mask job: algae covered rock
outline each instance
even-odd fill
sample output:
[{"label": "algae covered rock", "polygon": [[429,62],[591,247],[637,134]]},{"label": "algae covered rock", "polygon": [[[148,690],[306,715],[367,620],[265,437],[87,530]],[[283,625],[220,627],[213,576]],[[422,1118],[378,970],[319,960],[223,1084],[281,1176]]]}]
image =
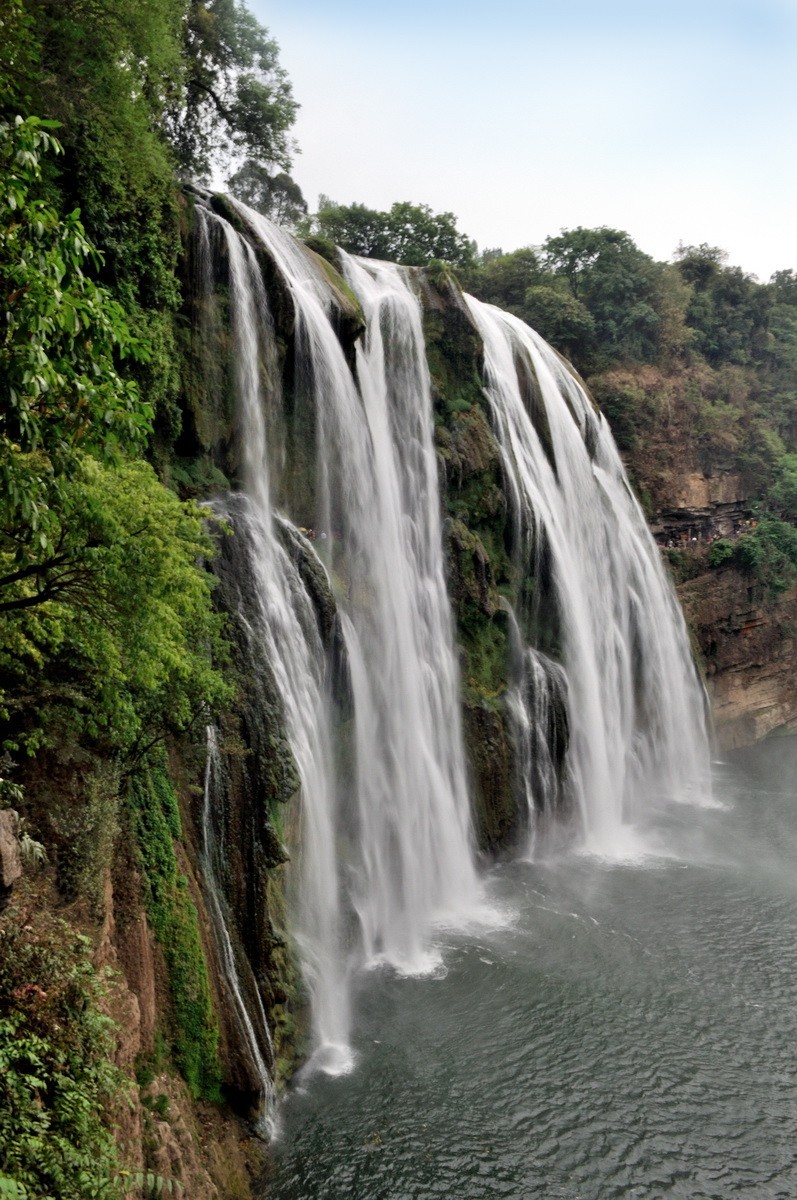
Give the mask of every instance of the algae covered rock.
[{"label": "algae covered rock", "polygon": [[499,452],[490,424],[489,405],[482,384],[483,347],[456,280],[448,272],[435,270],[418,274],[433,395],[436,443],[440,468],[448,583],[460,657],[463,691],[463,720],[474,805],[474,823],[479,847],[493,852],[510,843],[519,823],[518,798],[515,786],[515,755],[506,700],[510,676],[510,644],[508,616],[501,596],[515,588],[509,549],[512,537]]}]

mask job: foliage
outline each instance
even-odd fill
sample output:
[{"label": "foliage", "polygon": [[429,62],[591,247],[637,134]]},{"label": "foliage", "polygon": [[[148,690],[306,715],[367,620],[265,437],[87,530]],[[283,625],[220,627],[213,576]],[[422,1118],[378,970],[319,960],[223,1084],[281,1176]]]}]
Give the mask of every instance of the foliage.
[{"label": "foliage", "polygon": [[752,276],[745,274],[740,268],[724,266],[726,255],[719,249],[703,244],[697,247],[681,245],[677,252],[677,266],[684,280],[692,286],[692,294],[687,314],[687,321],[694,331],[695,345],[711,364],[727,363],[744,364],[759,359],[766,347],[766,324],[773,297],[769,291],[760,287]]},{"label": "foliage", "polygon": [[788,453],[781,456],[775,478],[768,492],[767,505],[772,514],[793,523],[797,523],[797,453]]},{"label": "foliage", "polygon": [[527,291],[531,287],[550,282],[541,264],[539,253],[531,247],[525,247],[508,254],[490,251],[482,253],[469,271],[464,274],[464,285],[485,301],[505,308],[516,313],[523,305]]},{"label": "foliage", "polygon": [[233,196],[279,224],[293,228],[307,213],[307,204],[299,187],[289,175],[283,172],[274,175],[258,162],[249,158],[243,165],[228,181],[228,187]]},{"label": "foliage", "polygon": [[599,370],[618,362],[651,362],[681,352],[691,337],[684,321],[690,293],[673,267],[657,263],[640,251],[626,233],[605,227],[597,229],[578,228],[547,239],[539,249],[527,247],[506,255],[488,254],[466,277],[466,285],[482,299],[509,309],[549,340],[584,373]]},{"label": "foliage", "polygon": [[171,1005],[171,1044],[175,1060],[193,1095],[219,1100],[220,1072],[217,1049],[218,1032],[213,1013],[206,967],[202,949],[196,909],[190,898],[185,877],[179,869],[172,841],[181,836],[181,823],[175,794],[162,761],[155,759],[143,765],[130,782],[129,807],[140,858],[146,908],[155,935],[163,950],[169,974]]},{"label": "foliage", "polygon": [[715,541],[711,546],[709,552],[709,562],[711,566],[716,568],[728,564],[733,560],[736,548],[735,543],[729,539],[722,538]]},{"label": "foliage", "polygon": [[589,310],[579,300],[552,286],[539,285],[527,289],[523,301],[522,311],[524,320],[559,348],[561,352],[574,361],[585,362],[598,339],[595,321]]},{"label": "foliage", "polygon": [[213,553],[204,511],[192,503],[182,503],[158,481],[152,468],[139,460],[110,468],[85,457],[74,465],[74,477],[62,486],[62,507],[52,518],[51,546],[29,559],[24,575],[16,569],[11,549],[0,557],[0,663],[1,735],[7,750],[25,749],[30,753],[52,737],[85,742],[101,753],[133,760],[168,732],[186,730],[209,709],[228,700],[230,689],[212,661],[225,657],[221,618],[212,610],[212,579],[197,561]]},{"label": "foliage", "polygon": [[[557,277],[565,281],[572,296],[584,305],[594,321],[596,353],[594,366],[617,360],[655,361],[666,348],[660,312],[662,293],[668,291],[668,270],[639,250],[627,233],[604,227],[590,230],[581,227],[547,239],[543,245],[542,263]],[[668,330],[668,341],[680,340],[677,317],[675,327]],[[670,303],[674,299],[670,287]]]},{"label": "foliage", "polygon": [[771,517],[765,517],[758,521],[751,533],[745,534],[734,543],[732,556],[719,551],[716,557],[712,552],[712,565],[717,566],[726,560],[757,580],[771,594],[777,595],[792,586],[797,580],[797,529],[793,524]]},{"label": "foliage", "polygon": [[322,196],[319,212],[299,230],[306,236],[317,234],[332,241],[348,252],[366,257],[383,259],[418,267],[438,259],[459,267],[467,267],[474,258],[475,244],[457,229],[455,215],[449,212],[435,214],[428,205],[414,205],[408,202],[394,203],[389,211],[377,211],[357,203],[347,206],[338,205]]},{"label": "foliage", "polygon": [[213,162],[225,162],[245,156],[268,168],[288,170],[295,147],[288,134],[298,108],[286,73],[279,63],[277,44],[239,0],[192,0],[185,17],[183,46],[185,85],[179,104],[168,113],[169,132],[184,170],[202,179],[209,176]]},{"label": "foliage", "polygon": [[52,554],[54,546],[54,507],[59,501],[64,480],[74,472],[77,453],[82,450],[109,460],[122,446],[136,448],[149,430],[151,408],[139,402],[135,386],[119,377],[114,357],[137,350],[120,305],[85,273],[86,264],[99,261],[75,212],[62,221],[50,206],[34,195],[42,177],[41,154],[61,151],[58,143],[37,118],[19,119],[0,125],[0,168],[4,174],[0,198],[0,288],[5,299],[0,347],[0,543],[23,571],[34,548]]},{"label": "foliage", "polygon": [[57,121],[64,154],[45,163],[44,196],[61,215],[78,209],[88,240],[102,251],[100,278],[124,309],[127,322],[146,353],[119,366],[122,377],[139,381],[160,425],[174,400],[175,383],[172,321],[179,297],[175,273],[179,244],[173,160],[163,132],[163,111],[168,99],[182,88],[181,33],[182,0],[141,0],[123,7],[114,0],[24,0],[24,20],[11,22],[8,39],[0,54],[13,65],[0,104],[9,116],[32,113]]},{"label": "foliage", "polygon": [[6,0],[0,7],[0,120],[22,112],[57,121],[65,154],[45,167],[45,199],[60,213],[79,211],[88,240],[102,252],[100,279],[121,307],[142,354],[117,365],[121,378],[136,381],[152,412],[154,451],[163,463],[181,430],[179,359],[176,330],[180,296],[177,274],[180,254],[179,201],[175,177],[177,162],[185,176],[204,178],[234,158],[255,157],[272,173],[288,168],[293,148],[288,132],[296,109],[274,42],[237,0],[140,0],[123,6],[116,0]]},{"label": "foliage", "polygon": [[122,1078],[112,1064],[113,1023],[103,1014],[104,986],[92,963],[90,942],[64,921],[11,909],[0,920],[0,1180],[4,1180],[1,1194],[14,1195],[12,1184],[20,1195],[56,1200],[111,1200],[121,1194],[114,1181],[116,1154],[111,1132],[105,1122],[105,1114],[121,1094]]}]

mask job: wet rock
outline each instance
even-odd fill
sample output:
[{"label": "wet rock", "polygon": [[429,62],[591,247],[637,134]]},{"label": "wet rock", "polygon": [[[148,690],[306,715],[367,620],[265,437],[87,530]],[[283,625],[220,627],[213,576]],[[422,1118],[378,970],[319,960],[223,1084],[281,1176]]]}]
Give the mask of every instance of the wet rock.
[{"label": "wet rock", "polygon": [[464,733],[474,794],[474,819],[478,844],[482,849],[494,852],[510,845],[520,823],[514,784],[514,758],[504,708],[484,703],[466,702],[464,709]]}]

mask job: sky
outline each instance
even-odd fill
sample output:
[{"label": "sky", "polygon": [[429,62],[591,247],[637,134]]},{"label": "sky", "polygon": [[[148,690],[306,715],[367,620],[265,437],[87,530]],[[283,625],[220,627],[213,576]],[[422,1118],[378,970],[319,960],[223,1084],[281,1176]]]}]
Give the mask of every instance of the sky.
[{"label": "sky", "polygon": [[322,192],[340,204],[358,202],[380,210],[404,199],[456,214],[459,227],[483,248],[533,246],[563,229],[606,225],[627,231],[640,248],[660,260],[670,259],[679,243],[707,243],[727,250],[729,262],[766,281],[775,269],[797,268],[797,0],[546,0],[267,0],[247,0],[250,8],[276,39],[300,109],[294,133],[301,149],[292,172],[313,211]]}]

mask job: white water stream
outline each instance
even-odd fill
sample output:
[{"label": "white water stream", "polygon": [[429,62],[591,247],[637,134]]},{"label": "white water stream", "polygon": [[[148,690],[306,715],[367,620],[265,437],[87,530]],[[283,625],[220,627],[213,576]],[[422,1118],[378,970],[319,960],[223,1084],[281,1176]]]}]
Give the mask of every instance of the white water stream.
[{"label": "white water stream", "polygon": [[[518,551],[526,562],[547,550],[562,634],[561,658],[567,685],[564,691],[570,735],[567,763],[568,785],[580,813],[585,849],[612,858],[638,853],[634,823],[653,803],[710,801],[709,759],[704,696],[691,656],[685,624],[657,548],[631,489],[606,421],[555,352],[518,318],[469,297],[467,303],[485,344],[485,386],[519,534]],[[553,457],[552,462],[524,402],[520,369],[530,373],[541,391]],[[539,716],[527,707],[521,718],[533,727]]]},{"label": "white water stream", "polygon": [[[295,883],[296,909],[293,932],[300,947],[305,982],[311,997],[312,1040],[320,1062],[330,1070],[343,1071],[351,1068],[348,966],[343,948],[343,912],[336,844],[338,801],[331,737],[329,703],[325,685],[326,663],[312,605],[297,569],[278,538],[272,512],[259,358],[263,341],[268,349],[273,336],[267,301],[254,251],[227,222],[221,222],[229,256],[231,316],[237,366],[237,400],[247,505],[236,509],[234,524],[249,540],[251,567],[257,581],[254,611],[237,614],[263,646],[284,705],[287,733],[301,779],[300,879]],[[224,515],[223,502],[216,507]]]},{"label": "white water stream", "polygon": [[216,727],[208,726],[206,730],[207,752],[204,784],[201,859],[209,912],[215,933],[220,965],[236,1023],[243,1037],[252,1066],[257,1075],[260,1086],[258,1125],[262,1132],[272,1132],[269,1116],[274,1101],[273,1071],[275,1055],[267,1018],[256,983],[252,981],[246,1000],[242,990],[239,965],[230,933],[230,922],[225,899],[219,883],[219,876],[224,850],[216,834],[212,805],[218,789],[221,764]]},{"label": "white water stream", "polygon": [[429,948],[432,928],[478,918],[481,887],[474,865],[459,707],[459,679],[445,582],[430,391],[419,305],[406,272],[391,265],[346,261],[348,280],[362,301],[368,324],[364,345],[358,349],[356,380],[330,322],[329,293],[316,265],[287,234],[247,210],[241,210],[251,230],[275,260],[291,292],[296,312],[296,386],[317,416],[321,522],[316,544],[334,580],[348,656],[354,707],[354,795],[341,796],[332,752],[331,705],[325,686],[324,654],[300,577],[275,532],[258,360],[271,333],[267,302],[253,249],[228,223],[222,221],[230,271],[231,320],[236,349],[237,393],[247,506],[235,509],[234,525],[245,521],[258,583],[258,612],[238,616],[257,627],[283,699],[288,735],[302,782],[294,922],[313,1014],[313,1065],[333,1074],[351,1068],[348,987],[354,968],[385,963],[408,975],[432,969],[438,960]]}]

